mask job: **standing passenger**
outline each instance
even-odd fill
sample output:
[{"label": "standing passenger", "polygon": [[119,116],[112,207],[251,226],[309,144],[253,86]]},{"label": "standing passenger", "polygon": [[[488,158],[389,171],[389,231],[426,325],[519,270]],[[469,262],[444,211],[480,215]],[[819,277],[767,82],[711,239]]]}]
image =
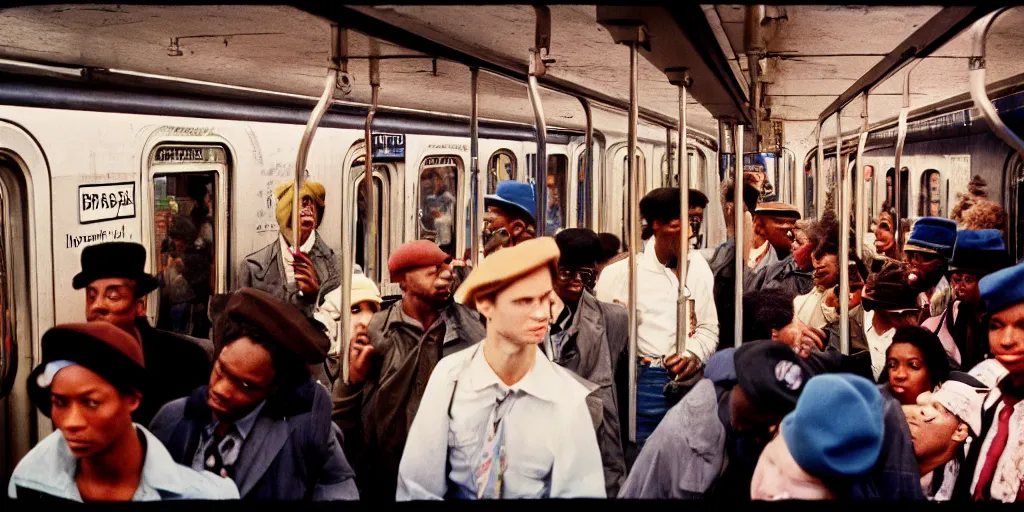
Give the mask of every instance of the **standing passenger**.
[{"label": "standing passenger", "polygon": [[53,498],[76,502],[238,499],[239,493],[233,482],[206,471],[197,471],[175,463],[168,451],[154,435],[140,425],[133,424],[131,416],[152,377],[147,375],[141,346],[133,337],[107,322],[97,321],[84,324],[64,324],[48,330],[42,337],[42,362],[28,377],[28,390],[31,400],[43,415],[51,418],[57,430],[46,437],[19,462],[10,480],[8,494],[12,499]]},{"label": "standing passenger", "polygon": [[503,247],[510,247],[534,237],[536,228],[535,201],[535,192],[531,185],[508,180],[498,182],[494,195],[486,195],[484,199],[486,211],[484,217],[483,236],[484,252],[485,256]]},{"label": "standing passenger", "polygon": [[[648,193],[640,203],[640,213],[647,222],[644,251],[636,259],[638,330],[638,361],[628,362],[639,366],[637,381],[637,445],[641,446],[672,405],[663,390],[670,381],[684,381],[696,375],[707,358],[716,351],[719,344],[718,315],[713,297],[714,279],[706,262],[698,251],[688,251],[686,286],[693,302],[691,312],[692,334],[683,353],[678,355],[676,348],[676,323],[679,280],[678,255],[684,226],[680,218],[680,200],[678,188],[659,188]],[[596,295],[600,301],[627,304],[629,295],[629,259],[607,266],[597,284]],[[691,229],[687,222],[686,231]]]},{"label": "standing passenger", "polygon": [[338,285],[338,278],[334,252],[317,234],[316,229],[323,220],[326,192],[324,186],[314,181],[304,180],[300,192],[300,248],[291,246],[294,242],[292,221],[293,183],[289,181],[276,186],[273,193],[277,200],[275,211],[280,230],[278,239],[258,251],[246,256],[239,272],[237,283],[237,288],[252,287],[268,293],[281,301],[299,308],[307,317],[311,317],[319,304],[318,300],[327,290],[321,290],[321,286],[332,282],[332,287]]},{"label": "standing passenger", "polygon": [[[731,326],[734,322],[735,304],[735,266],[736,244],[734,214],[734,187],[726,184],[722,194],[722,203],[728,239],[713,250],[712,255],[706,260],[713,275],[713,294],[718,324],[722,326]],[[738,278],[745,282],[752,274],[752,269],[747,265],[753,231],[751,215],[755,211],[760,191],[750,185],[742,185],[741,199],[745,217],[744,227],[740,237],[743,247],[743,275]],[[734,329],[724,328],[719,331],[719,349],[734,346]],[[709,249],[701,250],[702,255],[706,255]]]},{"label": "standing passenger", "polygon": [[146,296],[159,286],[157,279],[144,272],[146,250],[141,244],[122,242],[107,242],[84,248],[81,255],[82,271],[73,278],[73,289],[86,289],[85,313],[87,321],[108,321],[141,341],[148,374],[152,383],[141,403],[131,416],[138,424],[147,424],[161,407],[172,400],[189,395],[194,388],[207,382],[211,368],[212,347],[209,341],[153,328],[146,317]]},{"label": "standing passenger", "polygon": [[[379,290],[373,281],[361,273],[353,273],[351,283],[350,309],[351,315],[350,331],[346,334],[349,341],[349,347],[360,345],[360,358],[368,357],[372,352],[367,331],[370,320],[380,309],[382,301]],[[314,315],[315,319],[325,326],[325,332],[331,341],[331,347],[327,356],[328,376],[332,384],[341,375],[340,366],[340,353],[341,345],[338,341],[337,331],[340,327],[342,301],[341,296],[341,287],[333,290],[326,295],[324,302]],[[355,366],[361,366],[358,362]]]},{"label": "standing passenger", "polygon": [[216,320],[217,358],[207,386],[198,387],[189,397],[173,401],[160,410],[150,425],[152,431],[164,444],[177,462],[226,476],[235,481],[242,499],[261,501],[326,501],[358,499],[354,476],[340,444],[341,432],[330,420],[330,394],[310,376],[308,365],[323,363],[330,344],[321,331],[295,307],[281,302],[265,292],[244,287],[233,293],[224,311]]},{"label": "standing passenger", "polygon": [[497,252],[476,268],[455,295],[458,302],[475,306],[487,320],[486,335],[481,343],[442,360],[432,372],[421,406],[411,427],[399,470],[397,500],[430,499],[605,498],[606,494],[599,449],[586,399],[590,391],[569,371],[549,361],[539,347],[548,332],[554,291],[553,284],[559,253],[556,243],[546,236]]},{"label": "standing passenger", "polygon": [[601,253],[600,241],[595,233],[589,229],[571,228],[560,232],[555,237],[560,253],[554,288],[562,308],[555,319],[550,332],[555,362],[600,387],[598,394],[603,406],[603,418],[598,440],[605,469],[605,484],[610,498],[616,496],[626,473],[620,427],[620,418],[615,377],[626,357],[629,332],[628,315],[623,306],[599,302],[592,293],[596,278],[597,261]]},{"label": "standing passenger", "polygon": [[922,326],[937,334],[943,345],[948,356],[960,368],[969,370],[989,356],[988,334],[977,284],[984,276],[1008,266],[1010,258],[1000,233],[995,228],[975,231],[963,230],[958,232],[950,264],[952,299],[941,314],[927,319]]},{"label": "standing passenger", "polygon": [[1021,442],[1021,426],[1024,422],[1024,320],[1024,264],[1018,264],[983,277],[979,284],[979,289],[989,315],[988,329],[990,348],[995,360],[1002,364],[1007,373],[1002,375],[984,402],[981,428],[978,438],[971,444],[954,491],[954,499],[971,499],[978,501],[1016,502],[1024,498],[1024,474],[1020,470],[1020,461],[1024,459],[1024,446]]},{"label": "standing passenger", "polygon": [[458,352],[482,339],[486,332],[476,311],[451,301],[451,257],[429,240],[417,240],[402,245],[391,256],[388,263],[391,281],[399,283],[403,291],[402,299],[373,317],[368,327],[371,355],[365,355],[368,347],[357,343],[350,346],[350,381],[347,386],[339,379],[334,383],[332,416],[344,433],[356,468],[361,494],[368,500],[394,500],[399,465],[413,419],[418,409],[432,371],[442,357]]},{"label": "standing passenger", "polygon": [[949,284],[945,277],[948,259],[952,254],[957,234],[956,222],[948,219],[933,217],[923,217],[916,222],[904,247],[904,260],[910,268],[908,278],[911,285],[919,292],[918,304],[922,309],[922,320],[943,313],[950,300]]}]

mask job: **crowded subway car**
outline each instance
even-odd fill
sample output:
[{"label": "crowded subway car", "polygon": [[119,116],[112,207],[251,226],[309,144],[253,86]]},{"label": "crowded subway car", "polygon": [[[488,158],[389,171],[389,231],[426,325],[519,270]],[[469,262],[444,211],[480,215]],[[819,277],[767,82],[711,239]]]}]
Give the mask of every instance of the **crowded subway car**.
[{"label": "crowded subway car", "polygon": [[46,497],[79,502],[186,500],[302,501],[596,498],[618,499],[1015,501],[1024,495],[1024,330],[1024,190],[1024,41],[1021,8],[985,6],[703,5],[673,6],[513,5],[493,6],[199,5],[76,4],[7,6],[0,11],[0,454],[4,502]]}]

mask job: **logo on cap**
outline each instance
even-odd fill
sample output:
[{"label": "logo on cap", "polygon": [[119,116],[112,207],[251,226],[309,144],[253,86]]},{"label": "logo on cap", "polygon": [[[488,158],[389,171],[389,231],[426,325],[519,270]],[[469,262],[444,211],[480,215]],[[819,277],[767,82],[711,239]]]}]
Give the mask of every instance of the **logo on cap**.
[{"label": "logo on cap", "polygon": [[776,380],[791,390],[796,390],[802,385],[802,373],[801,368],[790,361],[783,360],[778,362],[775,367],[775,374]]}]

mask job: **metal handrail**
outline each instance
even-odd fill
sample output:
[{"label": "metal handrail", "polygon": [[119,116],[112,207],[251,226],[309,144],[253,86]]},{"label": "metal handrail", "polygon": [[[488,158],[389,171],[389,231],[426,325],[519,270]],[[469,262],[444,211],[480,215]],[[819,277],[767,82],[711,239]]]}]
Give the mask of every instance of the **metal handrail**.
[{"label": "metal handrail", "polygon": [[627,195],[629,206],[627,218],[628,222],[627,231],[629,239],[628,249],[629,287],[628,291],[629,351],[629,441],[635,443],[637,439],[637,395],[638,325],[637,298],[638,294],[636,275],[637,251],[640,241],[638,216],[639,208],[639,179],[637,161],[638,128],[639,110],[638,92],[639,42],[634,40],[629,43],[630,55],[630,105],[628,127],[628,164]]},{"label": "metal handrail", "polygon": [[473,193],[473,203],[471,225],[472,225],[471,256],[473,263],[477,266],[483,261],[482,242],[482,223],[484,208],[484,199],[486,180],[481,179],[479,161],[479,111],[478,88],[479,68],[471,67],[471,106],[470,139],[471,181]]},{"label": "metal handrail", "polygon": [[1003,7],[987,15],[975,23],[971,57],[969,61],[969,71],[971,87],[971,96],[975,105],[980,111],[995,134],[1017,152],[1024,157],[1024,141],[1003,123],[986,91],[986,65],[985,60],[987,35],[996,18],[1011,8]]},{"label": "metal handrail", "polygon": [[737,348],[742,344],[743,323],[742,299],[743,295],[744,275],[748,250],[747,235],[744,231],[743,170],[743,126],[737,122],[734,126],[734,140],[733,144],[735,153],[734,166],[734,191],[733,195],[735,228],[734,234],[735,248],[734,319],[734,344]]}]

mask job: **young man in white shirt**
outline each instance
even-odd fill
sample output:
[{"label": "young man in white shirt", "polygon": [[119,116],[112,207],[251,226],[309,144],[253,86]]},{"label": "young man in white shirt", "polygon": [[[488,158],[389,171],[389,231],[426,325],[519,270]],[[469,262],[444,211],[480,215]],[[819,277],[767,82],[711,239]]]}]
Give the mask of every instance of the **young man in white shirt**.
[{"label": "young man in white shirt", "polygon": [[486,319],[487,334],[482,343],[443,358],[434,368],[409,433],[399,469],[397,501],[431,499],[606,498],[601,455],[586,398],[590,391],[573,373],[551,362],[539,347],[548,332],[554,293],[553,282],[560,251],[552,238],[546,237],[527,241],[492,254],[472,272],[454,296],[457,302],[475,307]]},{"label": "young man in white shirt", "polygon": [[[681,206],[678,188],[659,188],[648,193],[640,203],[640,212],[647,223],[643,234],[646,240],[642,254],[637,255],[638,362],[637,397],[637,446],[641,446],[673,404],[663,392],[665,385],[672,380],[684,380],[695,374],[718,347],[719,330],[718,315],[713,296],[714,277],[708,264],[698,251],[688,251],[686,287],[692,300],[691,329],[686,350],[681,354],[676,353],[676,321],[679,277],[677,262],[683,226],[680,217]],[[596,298],[605,302],[617,302],[628,305],[629,289],[629,260],[625,259],[608,266],[602,272],[595,289]],[[690,190],[691,200],[699,191]],[[689,238],[696,234],[689,228]]]}]

